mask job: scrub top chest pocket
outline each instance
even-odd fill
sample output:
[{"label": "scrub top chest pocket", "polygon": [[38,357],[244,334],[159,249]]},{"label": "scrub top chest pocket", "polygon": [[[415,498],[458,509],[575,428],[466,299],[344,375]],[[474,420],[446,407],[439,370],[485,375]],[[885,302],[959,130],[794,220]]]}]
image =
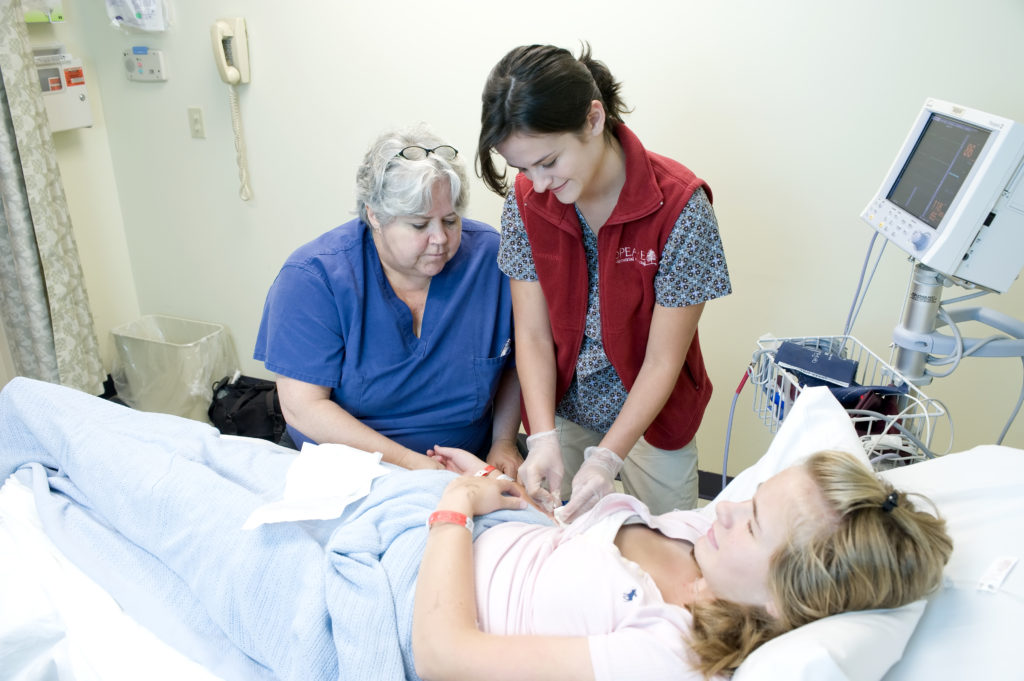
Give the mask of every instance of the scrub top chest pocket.
[{"label": "scrub top chest pocket", "polygon": [[476,391],[476,399],[475,408],[478,412],[486,407],[495,393],[503,371],[509,365],[510,353],[506,353],[495,357],[474,358],[473,363]]}]

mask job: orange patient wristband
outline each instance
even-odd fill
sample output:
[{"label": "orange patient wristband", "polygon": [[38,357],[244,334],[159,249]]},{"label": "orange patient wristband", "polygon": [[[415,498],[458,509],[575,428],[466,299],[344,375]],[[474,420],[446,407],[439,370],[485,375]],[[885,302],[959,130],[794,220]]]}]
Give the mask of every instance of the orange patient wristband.
[{"label": "orange patient wristband", "polygon": [[474,528],[474,523],[471,517],[459,512],[447,510],[437,510],[430,514],[427,521],[427,527],[430,528],[437,523],[449,523],[463,526],[472,533]]}]

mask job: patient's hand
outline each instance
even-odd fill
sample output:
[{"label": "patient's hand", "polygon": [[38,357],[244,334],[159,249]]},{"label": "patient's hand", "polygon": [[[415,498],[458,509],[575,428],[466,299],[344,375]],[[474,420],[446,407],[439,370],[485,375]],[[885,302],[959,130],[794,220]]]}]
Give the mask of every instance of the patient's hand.
[{"label": "patient's hand", "polygon": [[[427,455],[443,465],[445,469],[466,476],[473,476],[479,471],[484,469],[487,465],[472,453],[462,449],[435,445],[433,449],[427,451]],[[553,514],[544,509],[525,493],[525,489],[519,482],[511,481],[514,486],[518,491],[518,496],[522,497],[529,505],[540,511],[550,518],[554,518]],[[500,471],[492,471],[488,479],[497,477]]]},{"label": "patient's hand", "polygon": [[443,468],[443,464],[431,457],[410,450],[403,455],[396,463],[401,466],[410,470],[428,469],[431,470],[439,470]]},{"label": "patient's hand", "polygon": [[474,454],[464,449],[437,445],[427,451],[427,456],[442,466],[447,470],[462,475],[473,475],[487,465]]}]

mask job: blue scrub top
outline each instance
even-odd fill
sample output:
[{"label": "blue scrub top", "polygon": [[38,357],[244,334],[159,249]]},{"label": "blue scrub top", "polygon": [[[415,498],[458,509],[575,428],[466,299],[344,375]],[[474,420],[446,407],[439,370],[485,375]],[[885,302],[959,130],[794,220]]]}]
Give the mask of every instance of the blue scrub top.
[{"label": "blue scrub top", "polygon": [[[253,356],[271,372],[309,383],[332,388],[332,399],[361,422],[414,451],[424,452],[436,444],[459,447],[485,456],[489,448],[493,401],[503,369],[512,365],[512,310],[508,279],[496,266],[499,232],[486,224],[463,218],[460,250],[431,281],[418,339],[413,332],[411,311],[396,295],[385,276],[368,225],[357,219],[332,230],[296,250],[286,261],[268,293]],[[289,426],[297,445],[310,439]]]}]

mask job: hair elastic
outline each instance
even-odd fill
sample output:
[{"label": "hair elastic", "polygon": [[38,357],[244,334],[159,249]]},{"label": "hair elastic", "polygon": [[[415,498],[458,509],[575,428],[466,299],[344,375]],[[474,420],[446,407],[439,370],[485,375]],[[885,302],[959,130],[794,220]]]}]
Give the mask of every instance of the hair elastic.
[{"label": "hair elastic", "polygon": [[898,506],[898,493],[894,491],[888,495],[885,500],[882,504],[881,507],[884,512],[890,512]]}]

